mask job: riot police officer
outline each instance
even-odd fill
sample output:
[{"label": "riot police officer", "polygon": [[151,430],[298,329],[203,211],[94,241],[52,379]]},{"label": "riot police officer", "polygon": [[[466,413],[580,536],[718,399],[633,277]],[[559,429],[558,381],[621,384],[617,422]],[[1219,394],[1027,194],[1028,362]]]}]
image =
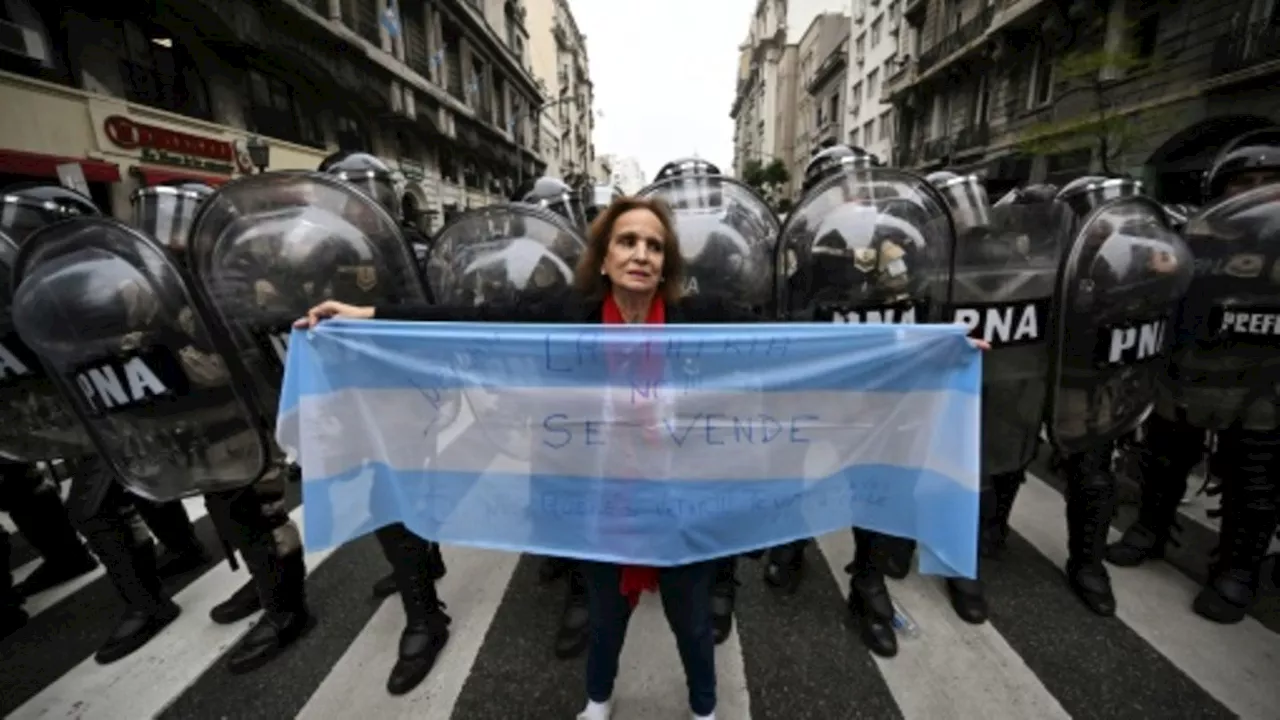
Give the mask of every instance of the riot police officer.
[{"label": "riot police officer", "polygon": [[[739,310],[732,319],[739,322],[764,320],[774,314],[772,278],[779,223],[766,201],[747,186],[736,180],[724,177],[716,166],[701,159],[687,158],[666,163],[659,171],[653,183],[639,192],[639,197],[653,197],[663,200],[671,209],[685,262],[685,296],[704,295],[718,298]],[[737,576],[737,557],[731,556],[717,560],[711,600],[713,631],[716,643],[723,643],[731,633],[736,602]]]},{"label": "riot police officer", "polygon": [[[858,157],[853,149],[827,148],[811,163],[809,189],[789,217],[778,244],[777,281],[780,316],[791,320],[850,323],[897,323],[944,322],[949,295],[954,237],[950,216],[942,198],[924,179],[902,171],[854,163],[828,162],[828,158]],[[847,570],[852,574],[847,604],[864,643],[874,654],[892,658],[898,649],[893,623],[894,609],[885,579],[886,557],[901,550],[903,540],[861,527],[854,527],[855,555]],[[770,584],[795,587],[803,566],[803,543],[770,550]]]},{"label": "riot police officer", "polygon": [[1223,148],[1204,180],[1205,210],[1189,219],[1183,233],[1196,256],[1196,277],[1181,308],[1176,345],[1168,373],[1161,377],[1155,412],[1149,420],[1138,465],[1141,473],[1142,497],[1138,519],[1126,530],[1121,540],[1106,550],[1109,563],[1132,567],[1152,558],[1163,557],[1191,471],[1205,455],[1206,430],[1217,434],[1217,447],[1211,462],[1214,475],[1221,479],[1222,519],[1218,551],[1208,582],[1192,603],[1196,613],[1218,623],[1240,622],[1254,600],[1261,562],[1276,526],[1276,478],[1280,471],[1280,404],[1277,400],[1280,357],[1274,342],[1276,323],[1275,309],[1280,301],[1280,265],[1266,268],[1280,246],[1280,204],[1274,197],[1280,177],[1280,128],[1249,132]]},{"label": "riot police officer", "polygon": [[512,198],[513,202],[526,203],[547,209],[564,218],[579,233],[585,232],[588,221],[581,192],[572,188],[559,178],[544,176],[527,181],[517,189]]},{"label": "riot police officer", "polygon": [[802,178],[801,194],[802,198],[815,188],[818,183],[830,177],[841,174],[847,170],[860,170],[881,165],[876,156],[859,147],[845,144],[837,144],[817,151],[806,164]]},{"label": "riot police officer", "polygon": [[[188,181],[172,181],[135,190],[131,195],[133,225],[165,246],[185,266],[187,236],[199,206],[215,191],[210,185]],[[211,560],[199,539],[181,502],[155,503],[136,497],[133,502],[150,530],[163,546],[164,550],[158,562],[158,571],[162,577],[177,574],[200,567]]]},{"label": "riot police officer", "polygon": [[[217,314],[251,377],[257,413],[264,424],[273,424],[277,414],[291,321],[319,298],[340,297],[356,301],[425,302],[426,295],[414,256],[401,234],[398,220],[381,203],[395,204],[396,193],[386,192],[392,175],[371,156],[348,155],[327,165],[331,173],[268,173],[243,178],[226,185],[208,201],[191,233],[189,247],[191,273],[200,294]],[[397,660],[386,685],[393,695],[410,691],[428,674],[448,637],[448,621],[433,585],[444,570],[437,547],[398,524],[377,529],[375,534],[393,570],[389,595],[399,590],[406,617]],[[258,563],[303,571],[302,552],[293,542],[298,530],[283,512],[283,473],[254,484],[251,489],[275,528],[271,533],[278,541],[273,554]],[[258,580],[253,560],[245,557]],[[368,183],[362,191],[353,181]],[[264,604],[271,596],[259,591]],[[273,450],[282,466],[281,452]]]},{"label": "riot police officer", "polygon": [[1132,432],[1147,414],[1154,398],[1154,384],[1172,339],[1168,323],[1190,280],[1192,258],[1186,246],[1171,228],[1163,208],[1141,194],[1141,184],[1128,178],[1085,176],[1066,184],[1056,196],[1074,211],[1079,229],[1063,257],[1058,303],[1047,427],[1066,485],[1068,556],[1065,571],[1070,588],[1089,609],[1103,617],[1115,614],[1115,600],[1103,558],[1115,501],[1115,478],[1112,471],[1112,456],[1118,440]]}]

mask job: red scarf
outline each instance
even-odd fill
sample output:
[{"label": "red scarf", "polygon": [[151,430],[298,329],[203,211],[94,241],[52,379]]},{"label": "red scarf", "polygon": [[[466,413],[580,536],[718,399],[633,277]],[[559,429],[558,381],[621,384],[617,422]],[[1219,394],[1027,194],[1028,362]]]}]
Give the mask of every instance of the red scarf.
[{"label": "red scarf", "polygon": [[[633,609],[638,603],[641,593],[646,591],[653,592],[658,589],[659,573],[658,568],[633,566],[623,566],[621,572],[620,593],[627,598],[630,605]],[[603,304],[602,320],[604,324],[626,324],[621,311],[613,296],[609,293]],[[665,305],[660,295],[655,295],[644,322],[648,325],[665,325]]]}]

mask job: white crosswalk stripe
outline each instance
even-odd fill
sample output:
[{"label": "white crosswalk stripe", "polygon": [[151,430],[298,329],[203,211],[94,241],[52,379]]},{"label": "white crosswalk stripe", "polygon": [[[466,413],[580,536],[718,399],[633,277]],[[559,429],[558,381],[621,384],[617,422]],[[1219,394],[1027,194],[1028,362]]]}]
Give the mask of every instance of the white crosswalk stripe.
[{"label": "white crosswalk stripe", "polygon": [[[1280,635],[1252,617],[1235,626],[1215,626],[1189,611],[1197,584],[1167,563],[1111,571],[1120,610],[1115,619],[1095,618],[1079,607],[1052,566],[1062,566],[1066,552],[1062,498],[1052,486],[1032,478],[1017,502],[1012,523],[1022,550],[988,570],[993,619],[985,625],[971,626],[954,616],[941,580],[913,575],[890,584],[895,599],[920,628],[893,659],[871,658],[845,624],[846,565],[854,550],[849,532],[824,536],[810,557],[810,575],[796,597],[779,597],[762,588],[757,563],[741,563],[740,612],[734,634],[717,651],[719,718],[733,720],[816,717],[806,706],[845,701],[847,717],[899,716],[906,720],[1165,716],[1270,719],[1280,714]],[[385,688],[405,616],[396,597],[379,605],[369,597],[369,581],[384,573],[374,544],[362,540],[340,549],[308,554],[313,603],[322,603],[319,585],[338,595],[313,632],[274,664],[252,676],[230,677],[218,661],[251,622],[218,627],[208,619],[209,609],[232,593],[248,576],[217,564],[176,590],[183,614],[148,646],[114,665],[98,666],[89,655],[115,616],[76,614],[78,598],[89,607],[111,592],[100,572],[31,599],[32,623],[0,644],[0,706],[10,718],[116,718],[173,717],[426,718],[430,720],[572,717],[582,699],[582,663],[553,660],[550,648],[560,590],[532,587],[535,559],[477,549],[445,548],[448,573],[438,586],[453,621],[449,643],[427,680],[405,697],[390,697]],[[654,720],[687,716],[684,673],[656,596],[646,596],[632,618],[615,693],[618,720]],[[799,644],[833,639],[822,651],[845,653],[834,662]],[[202,502],[187,502],[193,520],[205,522]],[[1158,710],[1149,704],[1163,692],[1173,704]],[[55,662],[60,648],[72,648],[79,656]]]}]

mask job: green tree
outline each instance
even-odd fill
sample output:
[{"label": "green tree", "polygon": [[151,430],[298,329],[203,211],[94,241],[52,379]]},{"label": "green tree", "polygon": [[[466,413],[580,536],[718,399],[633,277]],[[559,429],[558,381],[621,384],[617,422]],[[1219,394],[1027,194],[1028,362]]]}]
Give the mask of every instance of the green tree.
[{"label": "green tree", "polygon": [[[1082,111],[1076,113],[1076,103],[1072,101],[1073,116],[1064,120],[1050,120],[1031,124],[1019,134],[1019,148],[1025,153],[1035,155],[1051,155],[1088,147],[1096,148],[1102,171],[1109,174],[1113,172],[1111,164],[1118,159],[1141,133],[1140,114],[1125,112],[1126,95],[1116,89],[1133,72],[1153,67],[1154,59],[1140,57],[1131,51],[1115,52],[1099,49],[1070,51],[1055,63],[1055,80],[1059,85],[1049,113],[1066,103],[1070,97],[1083,95]],[[1094,33],[1082,32],[1076,36],[1090,37]],[[1094,29],[1104,33],[1105,25]]]},{"label": "green tree", "polygon": [[782,193],[784,188],[789,184],[791,178],[788,169],[781,160],[775,158],[766,165],[760,160],[751,160],[745,163],[742,181],[768,200],[773,201]]}]

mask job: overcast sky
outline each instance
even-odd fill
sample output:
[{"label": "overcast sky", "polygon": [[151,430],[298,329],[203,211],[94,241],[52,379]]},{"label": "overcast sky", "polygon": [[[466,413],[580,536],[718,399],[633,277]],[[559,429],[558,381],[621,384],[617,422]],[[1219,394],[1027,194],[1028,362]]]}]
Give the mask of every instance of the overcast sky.
[{"label": "overcast sky", "polygon": [[569,0],[578,28],[587,38],[590,72],[595,89],[595,108],[604,115],[597,118],[594,139],[597,153],[637,157],[648,179],[667,161],[696,154],[731,172],[733,151],[733,124],[729,114],[733,98],[739,44],[745,39],[756,0]]}]

